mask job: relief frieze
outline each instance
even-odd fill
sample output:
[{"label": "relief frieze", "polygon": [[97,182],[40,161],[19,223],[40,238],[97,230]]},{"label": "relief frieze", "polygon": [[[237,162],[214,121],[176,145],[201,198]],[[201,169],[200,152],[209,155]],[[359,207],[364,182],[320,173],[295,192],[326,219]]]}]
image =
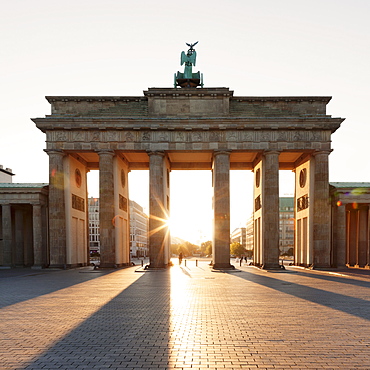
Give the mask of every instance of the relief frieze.
[{"label": "relief frieze", "polygon": [[125,135],[125,141],[130,142],[134,141],[134,136],[132,132],[127,132]]},{"label": "relief frieze", "polygon": [[85,136],[84,134],[86,133],[79,131],[73,131],[72,134],[72,141],[85,141]]},{"label": "relief frieze", "polygon": [[198,132],[193,132],[191,138],[192,136],[192,141],[194,142],[198,142],[203,141],[202,133]]},{"label": "relief frieze", "polygon": [[119,133],[116,131],[107,131],[106,135],[107,141],[119,141]]},{"label": "relief frieze", "polygon": [[92,131],[94,132],[90,132],[89,137],[90,141],[97,142],[101,141],[101,137],[100,134],[102,134],[98,131]]},{"label": "relief frieze", "polygon": [[158,141],[169,141],[169,136],[167,132],[161,131],[163,132],[159,132],[158,135]]},{"label": "relief frieze", "polygon": [[244,141],[254,141],[254,136],[252,131],[248,131],[244,132]]},{"label": "relief frieze", "polygon": [[67,139],[67,132],[63,131],[55,131],[54,136],[54,141],[67,141],[68,137]]},{"label": "relief frieze", "polygon": [[220,133],[218,132],[210,132],[209,135],[209,141],[211,142],[220,141]]},{"label": "relief frieze", "polygon": [[262,131],[258,133],[259,139],[259,141],[272,141],[272,132],[268,131]]},{"label": "relief frieze", "polygon": [[85,212],[85,200],[81,197],[78,196],[74,194],[72,194],[72,208],[78,210],[82,212]]},{"label": "relief frieze", "polygon": [[176,132],[175,135],[175,141],[177,142],[181,142],[185,141],[185,135],[184,133],[180,131],[181,132]]},{"label": "relief frieze", "polygon": [[233,131],[228,131],[226,134],[226,140],[229,141],[237,141],[238,137],[237,132]]}]

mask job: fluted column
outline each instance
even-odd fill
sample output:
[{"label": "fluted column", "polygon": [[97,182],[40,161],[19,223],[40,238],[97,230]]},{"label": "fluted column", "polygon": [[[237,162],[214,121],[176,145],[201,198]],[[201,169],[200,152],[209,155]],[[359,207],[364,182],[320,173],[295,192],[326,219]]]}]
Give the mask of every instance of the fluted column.
[{"label": "fluted column", "polygon": [[45,257],[43,252],[42,223],[42,208],[40,204],[34,204],[32,210],[33,224],[32,222],[33,228],[33,243],[34,263],[34,267],[44,267],[46,264]]},{"label": "fluted column", "polygon": [[313,154],[315,158],[314,181],[314,193],[313,216],[313,263],[314,267],[330,267],[331,263],[330,258],[330,212],[329,189],[329,157],[330,151],[319,151]]},{"label": "fluted column", "polygon": [[346,265],[346,209],[345,205],[340,205],[342,206],[337,206],[335,216],[336,226],[334,225],[335,238],[334,245],[336,252],[336,263],[337,267],[342,267]]},{"label": "fluted column", "polygon": [[367,263],[367,258],[368,236],[369,231],[368,226],[368,206],[360,206],[358,213],[357,240],[357,260],[356,267],[365,267]]},{"label": "fluted column", "polygon": [[3,250],[2,261],[0,261],[0,265],[7,266],[11,266],[13,263],[12,259],[13,253],[12,225],[11,214],[11,208],[10,204],[2,204],[2,222],[3,236],[2,234],[3,242],[2,240],[3,246]]},{"label": "fluted column", "polygon": [[99,203],[100,231],[100,267],[112,267],[116,265],[114,218],[115,217],[114,198],[114,182],[113,163],[114,151],[108,150],[99,152],[99,184],[100,188]]},{"label": "fluted column", "polygon": [[213,159],[213,183],[214,195],[213,200],[214,222],[213,251],[213,268],[218,269],[231,268],[230,261],[230,152],[226,151],[215,151]]},{"label": "fluted column", "polygon": [[262,232],[263,264],[262,268],[267,269],[272,269],[279,268],[279,153],[278,151],[267,151],[264,153],[263,168],[263,185],[262,208],[262,223],[263,221]]},{"label": "fluted column", "polygon": [[15,209],[14,225],[15,231],[14,235],[15,237],[15,265],[18,266],[22,266],[23,268],[24,262],[24,217],[23,210],[21,209]]},{"label": "fluted column", "polygon": [[65,198],[64,168],[63,161],[65,154],[62,150],[45,150],[49,156],[49,223],[50,257],[50,265],[57,267],[65,267],[66,265],[67,254],[66,241],[66,221]]},{"label": "fluted column", "polygon": [[150,268],[164,268],[167,264],[165,260],[166,235],[168,231],[168,226],[166,226],[167,219],[165,193],[165,189],[166,181],[164,168],[165,164],[165,153],[160,151],[148,152],[149,158],[149,228],[149,248]]}]

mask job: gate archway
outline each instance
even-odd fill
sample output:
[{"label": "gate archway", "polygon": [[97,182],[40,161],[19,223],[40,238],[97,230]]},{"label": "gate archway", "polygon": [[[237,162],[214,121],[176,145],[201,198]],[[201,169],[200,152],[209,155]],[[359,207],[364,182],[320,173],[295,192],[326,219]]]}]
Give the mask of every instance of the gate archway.
[{"label": "gate archway", "polygon": [[279,169],[295,170],[295,210],[296,220],[295,243],[296,263],[306,266],[330,267],[330,213],[328,168],[331,149],[331,134],[339,128],[343,119],[328,116],[325,109],[331,97],[234,97],[229,88],[149,88],[143,96],[47,97],[52,109],[51,115],[33,120],[38,128],[46,134],[50,174],[49,216],[50,254],[51,266],[73,266],[87,263],[87,221],[86,173],[91,169],[100,169],[100,202],[101,264],[104,268],[129,264],[129,218],[127,173],[134,169],[148,169],[150,174],[149,194],[150,204],[149,242],[150,264],[151,268],[162,268],[169,264],[169,239],[166,221],[170,211],[170,191],[169,174],[172,169],[207,169],[213,172],[213,207],[214,217],[213,258],[214,268],[230,268],[229,249],[230,227],[229,173],[231,169],[252,170],[255,176],[254,195],[254,253],[256,265],[265,268],[279,268]]}]

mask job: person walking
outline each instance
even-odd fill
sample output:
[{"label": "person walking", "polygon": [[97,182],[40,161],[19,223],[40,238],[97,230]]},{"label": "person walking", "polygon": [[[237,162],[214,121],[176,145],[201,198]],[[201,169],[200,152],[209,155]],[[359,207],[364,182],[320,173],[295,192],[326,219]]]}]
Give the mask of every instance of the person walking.
[{"label": "person walking", "polygon": [[183,254],[180,252],[178,259],[179,257],[179,265],[181,265],[183,257]]}]

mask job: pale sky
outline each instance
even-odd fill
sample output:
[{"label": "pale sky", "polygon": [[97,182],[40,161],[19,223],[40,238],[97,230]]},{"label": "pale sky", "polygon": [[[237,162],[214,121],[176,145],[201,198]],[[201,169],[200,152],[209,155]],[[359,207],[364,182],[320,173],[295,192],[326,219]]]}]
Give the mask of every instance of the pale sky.
[{"label": "pale sky", "polygon": [[[370,0],[312,0],[308,1],[286,0],[171,1],[85,0],[0,0],[0,94],[1,128],[0,165],[14,169],[13,182],[48,182],[48,155],[44,153],[45,137],[29,118],[42,117],[50,113],[50,104],[43,98],[47,95],[124,95],[140,96],[149,87],[172,87],[174,73],[182,68],[180,64],[180,52],[187,49],[185,43],[198,41],[196,70],[203,72],[205,87],[228,87],[238,96],[333,96],[327,111],[333,116],[346,118],[342,126],[332,137],[333,152],[330,156],[330,181],[347,181],[370,182],[370,166],[367,149],[370,145],[369,93],[370,87]],[[173,171],[171,175],[171,216],[176,226],[174,234],[189,240],[209,239],[211,234],[211,172],[185,172]],[[252,209],[252,173],[244,171],[231,172],[231,229],[243,226]],[[148,203],[147,172],[137,171],[130,174],[130,197],[146,208]],[[291,173],[281,175],[280,195],[293,192],[293,178]],[[89,185],[91,195],[98,196],[97,187],[91,178]]]}]

